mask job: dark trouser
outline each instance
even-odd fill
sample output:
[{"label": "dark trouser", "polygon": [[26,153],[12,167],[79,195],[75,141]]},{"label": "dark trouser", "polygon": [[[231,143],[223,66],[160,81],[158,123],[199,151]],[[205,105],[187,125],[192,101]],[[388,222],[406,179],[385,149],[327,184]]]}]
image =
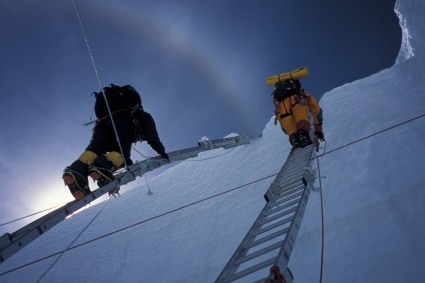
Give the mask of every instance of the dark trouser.
[{"label": "dark trouser", "polygon": [[109,170],[116,170],[124,165],[122,157],[126,161],[127,165],[132,164],[130,157],[132,144],[135,140],[135,126],[130,115],[125,113],[114,118],[115,125],[121,145],[121,150],[115,132],[110,119],[103,120],[95,126],[91,140],[84,153],[67,168],[84,176],[88,176],[88,167],[91,165]]},{"label": "dark trouser", "polygon": [[[91,151],[99,156],[105,154],[109,152],[117,152],[121,154],[121,152],[111,120],[107,118],[107,120],[102,121],[95,127],[93,131],[93,135],[89,144],[85,151]],[[130,158],[131,150],[131,146],[134,141],[135,143],[135,126],[130,115],[123,116],[114,117],[114,121],[120,142],[123,156],[127,163],[132,163]]]}]

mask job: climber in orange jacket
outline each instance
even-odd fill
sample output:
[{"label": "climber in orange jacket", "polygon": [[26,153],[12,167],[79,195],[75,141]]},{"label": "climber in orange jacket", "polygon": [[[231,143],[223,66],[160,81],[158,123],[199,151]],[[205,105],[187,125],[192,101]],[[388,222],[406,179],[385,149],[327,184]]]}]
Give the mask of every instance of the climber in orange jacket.
[{"label": "climber in orange jacket", "polygon": [[304,147],[312,143],[310,135],[310,114],[314,120],[314,135],[320,140],[324,140],[324,136],[322,126],[323,119],[322,110],[317,100],[302,88],[299,80],[288,79],[290,80],[278,81],[275,86],[275,90],[272,92],[275,109],[276,120],[280,123],[283,132],[289,136],[289,141],[293,148]]}]

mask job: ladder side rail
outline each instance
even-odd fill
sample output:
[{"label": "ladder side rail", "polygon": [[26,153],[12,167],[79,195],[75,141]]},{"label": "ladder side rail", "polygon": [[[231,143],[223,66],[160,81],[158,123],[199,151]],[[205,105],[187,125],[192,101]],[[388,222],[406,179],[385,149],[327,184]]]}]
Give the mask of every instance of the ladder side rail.
[{"label": "ladder side rail", "polygon": [[[14,232],[9,234],[12,240],[19,237],[19,236],[23,234],[27,231],[42,224],[43,223],[48,219],[53,217],[57,214],[60,213],[65,210],[70,206],[71,206],[74,201],[71,201],[64,205],[47,214],[32,222]],[[1,249],[4,246],[0,246]]]},{"label": "ladder side rail", "polygon": [[65,219],[65,218],[74,213],[91,202],[119,185],[118,181],[114,181],[94,191],[83,199],[74,201],[62,208],[54,211],[55,213],[50,215],[48,218],[43,218],[43,222],[38,222],[36,226],[32,223],[31,223],[12,234],[11,241],[7,246],[1,247],[0,254],[0,263],[4,261],[49,230]]},{"label": "ladder side rail", "polygon": [[[115,178],[117,179],[106,185],[93,191],[91,194],[80,200],[73,201],[29,224],[10,235],[11,241],[8,246],[3,247],[2,245],[0,252],[0,262],[2,262],[25,246],[62,221],[67,217],[111,190],[119,186],[127,183],[135,179],[135,176],[130,175],[127,173],[123,173]],[[141,164],[144,166],[139,165],[132,166],[142,172],[146,172],[160,166],[161,163],[157,161],[152,161]]]},{"label": "ladder side rail", "polygon": [[257,224],[257,221],[261,220],[263,216],[262,212],[267,210],[268,208],[268,204],[266,204],[259,215],[256,220],[248,231],[249,231],[245,236],[231,257],[223,269],[218,277],[215,282],[217,283],[222,282],[226,282],[225,278],[232,274],[238,269],[239,265],[235,264],[236,260],[242,255],[243,256],[249,250],[244,248],[243,243],[251,239],[252,237],[252,231],[256,228]]},{"label": "ladder side rail", "polygon": [[267,215],[270,217],[265,218],[263,221],[262,220],[259,224],[263,225],[274,221],[282,218],[293,213],[294,209],[291,209],[291,206],[295,206],[294,205],[299,203],[301,198],[297,198],[296,200],[291,201],[279,210],[275,210],[273,216],[271,216]]},{"label": "ladder side rail", "polygon": [[[274,202],[267,202],[266,204],[253,224],[231,257],[228,261],[216,280],[215,283],[222,282],[228,282],[226,278],[231,278],[231,275],[234,274],[239,267],[239,264],[236,264],[237,258],[245,256],[249,249],[244,248],[244,243],[248,242],[249,243],[252,237],[256,237],[258,235],[256,230],[263,230],[258,228],[258,223],[260,223],[264,217],[264,215],[267,215],[267,211],[274,206]],[[281,168],[276,178],[272,182],[268,191],[272,188],[281,174],[280,173],[286,169],[289,165],[289,158],[292,153],[291,151],[287,160]]]},{"label": "ladder side rail", "polygon": [[249,143],[250,142],[262,136],[258,135],[250,137],[246,136],[238,136],[227,138],[211,140],[203,141],[198,142],[198,146],[180,150],[178,150],[168,153],[171,161],[177,161],[195,157],[201,152],[222,147],[224,148],[233,147]]},{"label": "ladder side rail", "polygon": [[263,262],[258,263],[248,268],[236,273],[229,276],[223,279],[219,282],[225,283],[232,282],[236,280],[240,279],[253,273],[257,271],[265,268],[271,265],[272,265],[275,260],[275,258],[271,258]]},{"label": "ladder side rail", "polygon": [[275,200],[276,205],[280,205],[281,204],[291,197],[297,195],[301,194],[303,190],[303,185],[301,184],[297,184],[297,186],[293,187],[289,190],[288,191],[280,192],[275,193]]},{"label": "ladder side rail", "polygon": [[[59,208],[49,213],[19,229],[13,233],[6,233],[0,237],[0,263],[1,263],[24,247],[28,244],[75,212],[106,193],[117,187],[128,183],[135,180],[136,176],[142,176],[146,172],[151,171],[169,162],[165,160],[157,159],[148,159],[129,166],[129,171],[120,172],[116,176],[114,181],[102,187],[95,190],[83,199],[70,202]],[[170,152],[169,155],[171,160],[183,160],[188,158],[197,156],[200,152],[212,149],[200,144],[199,146]],[[235,144],[242,140],[248,142],[261,136],[247,137],[236,136],[234,137],[211,141],[213,148],[218,147],[222,147]]]},{"label": "ladder side rail", "polygon": [[288,218],[281,220],[273,224],[269,225],[265,227],[263,227],[258,231],[253,232],[255,236],[257,236],[263,234],[267,232],[275,229],[288,223],[291,223],[292,218]]},{"label": "ladder side rail", "polygon": [[[43,233],[58,223],[57,220],[59,220],[59,222],[71,214],[75,212],[112,189],[116,188],[117,186],[125,184],[135,179],[135,175],[129,178],[128,174],[124,173],[117,176],[113,182],[95,190],[89,195],[82,200],[72,201],[57,209],[30,223],[22,228],[11,234],[12,239],[18,238],[24,234],[29,230],[37,228]],[[145,163],[143,167],[155,167],[149,163]],[[140,171],[149,171],[147,168]],[[50,218],[53,220],[49,223]],[[65,211],[65,215],[61,214]],[[136,166],[140,169],[141,166]],[[157,162],[150,162],[153,163],[159,163]]]},{"label": "ladder side rail", "polygon": [[281,204],[287,200],[291,199],[294,195],[298,195],[303,192],[304,187],[304,183],[303,185],[302,180],[300,180],[294,185],[287,186],[289,190],[276,190],[273,192],[274,196],[274,201],[276,205],[280,205]]},{"label": "ladder side rail", "polygon": [[[286,229],[282,229],[277,232],[273,233],[262,238],[254,239],[263,234],[287,223],[291,222],[291,219],[284,219],[273,224],[264,227],[262,227],[270,222],[263,218],[269,215],[268,211],[274,207],[274,204],[270,203],[267,203],[261,212],[240,244],[235,252],[230,259],[217,279],[216,282],[226,282],[227,278],[233,278],[231,274],[234,274],[239,267],[240,264],[246,261],[245,258],[251,258],[254,256],[252,254],[247,256],[249,249],[257,245],[265,242],[282,235],[286,234]],[[245,272],[237,272],[240,274],[245,274]],[[288,214],[293,212],[294,211],[289,211]],[[251,270],[253,268],[248,268]]]},{"label": "ladder side rail", "polygon": [[[285,163],[282,167],[274,181],[272,182],[265,195],[267,203],[239,246],[226,265],[218,277],[215,282],[231,282],[263,269],[268,266],[279,264],[280,270],[288,271],[287,265],[302,219],[308,199],[310,191],[310,183],[314,181],[314,176],[311,169],[311,163],[314,147],[310,146],[295,152],[291,151]],[[250,262],[254,259],[276,249],[278,255],[251,266],[242,268],[241,264]],[[283,240],[267,246],[266,242],[275,239],[280,236],[283,236]],[[266,245],[266,246],[252,253],[248,254],[251,248],[266,244]],[[274,229],[280,229],[269,234],[261,235]]]},{"label": "ladder side rail", "polygon": [[312,149],[308,165],[305,169],[303,180],[305,187],[303,195],[301,200],[297,208],[294,219],[290,226],[283,245],[277,257],[276,265],[282,270],[286,270],[295,242],[297,235],[301,225],[302,220],[307,204],[311,189],[312,189],[315,177],[311,169],[312,165],[312,158],[314,153],[314,148],[312,145]]},{"label": "ladder side rail", "polygon": [[290,258],[301,223],[305,210],[305,206],[307,203],[310,191],[309,187],[306,185],[305,194],[303,197],[303,201],[299,204],[297,211],[293,220],[290,226],[287,234],[278,256],[275,264],[281,268],[287,268],[288,263]]},{"label": "ladder side rail", "polygon": [[[260,238],[250,243],[244,245],[246,249],[247,248],[251,248],[258,245],[266,242],[270,240],[278,237],[282,235],[284,235],[289,231],[289,227],[285,228],[283,228],[266,236]],[[258,235],[260,235],[259,233]]]},{"label": "ladder side rail", "polygon": [[[268,189],[265,195],[267,201],[266,195],[269,195],[269,199],[275,199],[274,195],[274,191],[279,190],[281,191],[282,186],[286,187],[290,185],[294,185],[299,182],[300,178],[303,176],[305,168],[311,163],[311,159],[313,148],[312,146],[301,149],[303,151],[298,154],[291,152],[285,164],[278,174],[277,178],[272,182],[272,186]],[[297,171],[292,170],[292,168],[297,168]]]}]

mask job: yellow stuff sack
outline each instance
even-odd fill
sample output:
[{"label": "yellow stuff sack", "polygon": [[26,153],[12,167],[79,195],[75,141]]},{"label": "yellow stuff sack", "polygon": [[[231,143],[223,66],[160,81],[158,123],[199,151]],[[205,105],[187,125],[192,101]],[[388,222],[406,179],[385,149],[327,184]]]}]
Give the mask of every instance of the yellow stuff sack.
[{"label": "yellow stuff sack", "polygon": [[307,67],[302,67],[292,71],[270,76],[266,78],[266,82],[268,86],[275,86],[275,84],[279,81],[283,81],[289,79],[294,79],[298,80],[304,78],[308,76],[308,71]]}]

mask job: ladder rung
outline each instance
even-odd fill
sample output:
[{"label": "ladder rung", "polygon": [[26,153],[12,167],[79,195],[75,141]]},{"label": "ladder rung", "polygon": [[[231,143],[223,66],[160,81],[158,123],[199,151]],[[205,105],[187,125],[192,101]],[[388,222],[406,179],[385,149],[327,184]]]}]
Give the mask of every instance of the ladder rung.
[{"label": "ladder rung", "polygon": [[296,200],[286,203],[282,202],[278,202],[275,207],[279,207],[280,210],[285,209],[290,207],[300,202],[300,200]]},{"label": "ladder rung", "polygon": [[275,182],[272,183],[272,184],[280,186],[288,186],[299,181],[302,177],[304,173],[304,171],[300,171],[302,172],[297,172],[296,174],[288,175],[283,176],[285,177],[280,178],[276,178]]},{"label": "ladder rung", "polygon": [[286,167],[281,170],[281,175],[285,176],[286,175],[293,174],[293,172],[302,171],[304,170],[306,161],[302,160],[303,161],[300,161],[292,163],[290,167]]},{"label": "ladder rung", "polygon": [[303,189],[303,187],[299,185],[295,185],[297,186],[292,186],[284,189],[280,194],[277,194],[281,197],[283,197],[291,194],[301,190]]},{"label": "ladder rung", "polygon": [[[266,212],[264,213],[264,217],[266,217],[273,214],[277,213],[288,208],[288,207],[278,206],[274,206],[274,207],[270,209]],[[286,210],[289,213],[287,214],[294,212],[295,210],[295,208],[289,208],[290,209]]]},{"label": "ladder rung", "polygon": [[277,195],[276,198],[277,201],[274,203],[277,205],[288,202],[294,199],[299,197],[303,194],[303,190],[299,190],[299,191],[292,194],[290,194],[286,196]]},{"label": "ladder rung", "polygon": [[245,245],[243,245],[243,249],[248,249],[260,244],[268,241],[272,239],[285,234],[289,231],[289,226],[288,228],[282,229],[275,232],[267,236],[263,237]]},{"label": "ladder rung", "polygon": [[310,153],[304,154],[300,152],[300,153],[297,154],[297,156],[289,156],[288,161],[288,165],[292,165],[289,167],[292,167],[301,163],[305,163],[309,161],[310,159]]},{"label": "ladder rung", "polygon": [[294,186],[292,186],[282,190],[281,188],[277,187],[278,188],[273,188],[271,187],[267,190],[265,195],[264,196],[266,199],[266,201],[269,197],[274,200],[273,201],[273,202],[269,204],[272,205],[276,202],[276,200],[292,194],[296,193],[296,192],[304,189],[301,183],[300,181],[299,183]]},{"label": "ladder rung", "polygon": [[274,194],[278,196],[279,195],[286,196],[284,195],[290,194],[290,192],[294,190],[298,190],[302,187],[303,183],[301,178],[299,181],[295,183],[288,186],[281,186],[273,187],[269,189]]},{"label": "ladder rung", "polygon": [[[261,221],[260,220],[259,224],[262,225],[269,223],[273,221],[284,217],[296,211],[297,208],[295,207],[288,210],[278,213],[275,215],[265,218]],[[298,202],[299,201],[295,202],[298,203]],[[276,210],[275,213],[277,212]]]},{"label": "ladder rung", "polygon": [[253,236],[257,236],[264,233],[269,231],[273,229],[283,225],[287,223],[291,222],[291,218],[290,218],[280,221],[268,226],[263,228],[258,231],[253,232],[252,234]]},{"label": "ladder rung", "polygon": [[[264,196],[269,206],[272,206],[279,205],[285,202],[290,199],[292,195],[300,191],[304,190],[305,186],[300,184],[294,189],[296,190],[291,189],[291,191],[286,193],[281,193],[278,191],[269,189]],[[274,200],[271,202],[268,200],[270,199]],[[286,197],[288,198],[283,198]]]},{"label": "ladder rung", "polygon": [[[66,218],[70,214],[75,212],[91,202],[119,185],[124,185],[136,179],[136,176],[143,176],[146,172],[151,171],[161,166],[170,163],[165,160],[156,160],[152,158],[131,165],[122,172],[117,172],[114,181],[102,187],[95,190],[89,195],[82,199],[73,201],[53,211],[26,225],[13,233],[8,233],[7,236],[2,236],[0,240],[0,263],[1,263],[31,242]],[[169,157],[173,161],[185,159],[197,156],[200,152],[220,147],[233,146],[244,144],[261,136],[250,137],[246,136],[239,136],[234,137],[207,141],[207,145],[199,143],[197,147],[190,148],[168,153]]]},{"label": "ladder rung", "polygon": [[[287,269],[287,265],[304,212],[308,200],[309,190],[306,183],[311,183],[314,177],[311,171],[311,158],[314,153],[314,146],[308,146],[308,147],[292,151],[273,182],[272,182],[264,196],[267,203],[239,246],[215,282],[231,282],[235,281],[252,282],[260,283],[267,279],[270,271],[265,269],[278,263],[281,268]],[[252,276],[244,278],[247,274]]]},{"label": "ladder rung", "polygon": [[276,261],[276,257],[272,258],[252,266],[234,274],[219,281],[225,283],[234,281],[248,275],[253,273],[264,268],[272,266],[275,262]]},{"label": "ladder rung", "polygon": [[274,250],[278,248],[282,247],[284,241],[282,240],[257,251],[252,253],[248,255],[246,255],[239,259],[235,260],[235,264],[239,265],[255,258],[265,254]]}]

